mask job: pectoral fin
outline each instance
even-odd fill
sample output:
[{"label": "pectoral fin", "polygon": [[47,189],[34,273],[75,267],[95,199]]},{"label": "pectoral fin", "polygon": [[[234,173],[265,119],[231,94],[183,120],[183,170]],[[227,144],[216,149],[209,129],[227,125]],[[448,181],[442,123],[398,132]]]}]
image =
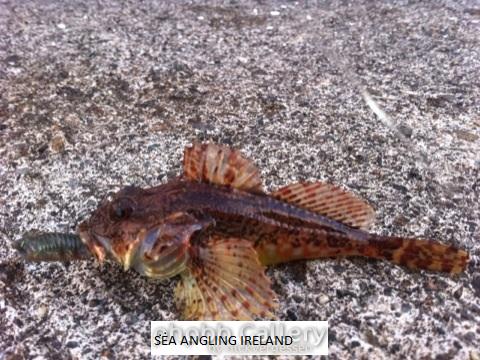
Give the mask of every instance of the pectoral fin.
[{"label": "pectoral fin", "polygon": [[175,295],[177,306],[182,312],[185,319],[196,320],[245,320],[259,318],[275,318],[274,312],[277,306],[275,293],[271,290],[270,283],[264,272],[264,268],[260,263],[252,243],[246,240],[235,238],[222,238],[212,237],[203,243],[197,245],[192,251],[193,255],[187,270],[183,273],[175,291]]},{"label": "pectoral fin", "polygon": [[272,194],[275,198],[333,219],[354,227],[367,230],[373,222],[375,217],[375,213],[372,207],[354,194],[334,185],[320,182],[313,183],[298,183],[287,186],[276,191]]},{"label": "pectoral fin", "polygon": [[262,192],[262,185],[259,171],[252,161],[245,158],[239,151],[233,150],[227,147],[214,144],[200,144],[196,143],[191,147],[186,147],[184,151],[184,176],[190,180],[228,186],[250,192]]}]

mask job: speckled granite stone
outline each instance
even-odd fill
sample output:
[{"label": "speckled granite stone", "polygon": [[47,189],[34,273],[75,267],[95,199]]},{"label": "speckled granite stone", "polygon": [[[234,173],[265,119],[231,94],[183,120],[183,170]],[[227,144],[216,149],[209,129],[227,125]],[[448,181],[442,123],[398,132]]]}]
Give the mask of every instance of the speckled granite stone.
[{"label": "speckled granite stone", "polygon": [[[341,184],[368,199],[378,210],[375,232],[437,238],[470,250],[474,260],[465,274],[455,278],[433,273],[413,272],[387,263],[360,259],[311,261],[268,269],[281,300],[280,318],[304,320],[329,319],[331,359],[478,359],[480,346],[479,194],[480,146],[480,9],[478,2],[394,1],[384,5],[368,1],[249,2],[195,3],[67,1],[30,1],[2,0],[0,10],[0,358],[125,359],[149,358],[149,320],[176,319],[171,297],[175,281],[151,281],[109,263],[27,264],[17,261],[10,244],[28,230],[72,231],[107,193],[129,184],[149,187],[178,174],[183,146],[195,140],[213,140],[240,148],[260,166],[268,190],[293,181],[320,179]],[[359,92],[364,86],[383,110],[390,114],[398,130],[393,132],[371,112]],[[427,161],[418,160],[424,152]]]}]

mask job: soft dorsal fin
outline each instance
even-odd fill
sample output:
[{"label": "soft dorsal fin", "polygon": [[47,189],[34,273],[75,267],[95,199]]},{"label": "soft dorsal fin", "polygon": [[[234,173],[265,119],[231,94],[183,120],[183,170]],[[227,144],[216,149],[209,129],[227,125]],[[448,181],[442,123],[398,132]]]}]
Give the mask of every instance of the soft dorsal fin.
[{"label": "soft dorsal fin", "polygon": [[262,192],[262,187],[260,173],[258,169],[251,160],[245,158],[239,151],[231,149],[227,147],[215,144],[203,144],[195,143],[190,147],[186,147],[184,151],[184,176],[190,180],[229,186],[246,191],[255,192]]},{"label": "soft dorsal fin", "polygon": [[275,198],[322,215],[350,226],[366,230],[373,222],[375,215],[373,208],[364,201],[355,195],[337,186],[320,182],[312,183],[296,183],[282,188],[272,193]]}]

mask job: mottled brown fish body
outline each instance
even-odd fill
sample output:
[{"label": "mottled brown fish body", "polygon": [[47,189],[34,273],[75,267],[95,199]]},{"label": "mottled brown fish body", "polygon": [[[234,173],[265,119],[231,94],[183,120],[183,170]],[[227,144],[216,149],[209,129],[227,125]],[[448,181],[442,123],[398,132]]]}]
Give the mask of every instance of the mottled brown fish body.
[{"label": "mottled brown fish body", "polygon": [[[145,196],[150,199],[147,207],[153,213],[163,212],[168,213],[183,212],[200,215],[204,219],[209,219],[216,225],[210,228],[208,232],[223,236],[229,236],[247,239],[253,242],[262,264],[267,265],[297,260],[330,257],[362,256],[387,260],[414,269],[423,269],[457,273],[463,270],[468,260],[468,254],[451,246],[444,245],[434,241],[382,236],[369,233],[330,219],[324,216],[284,202],[263,194],[251,193],[231,188],[182,180],[178,180],[168,184],[143,191]],[[157,209],[154,204],[163,204]],[[164,198],[167,193],[168,199]]]},{"label": "mottled brown fish body", "polygon": [[175,291],[176,302],[185,319],[235,319],[274,318],[277,300],[262,266],[297,260],[331,257],[362,256],[386,260],[415,269],[424,269],[457,273],[465,269],[468,259],[467,252],[434,241],[381,236],[367,232],[374,218],[374,211],[366,202],[342,188],[321,182],[292,184],[268,194],[263,190],[258,169],[237,151],[213,144],[195,144],[184,152],[184,177],[150,189],[126,188],[119,192],[112,201],[101,204],[89,220],[80,225],[79,232],[85,243],[98,258],[110,257],[123,264],[126,269],[132,267],[142,274],[156,278],[166,278],[180,273],[181,279]]}]

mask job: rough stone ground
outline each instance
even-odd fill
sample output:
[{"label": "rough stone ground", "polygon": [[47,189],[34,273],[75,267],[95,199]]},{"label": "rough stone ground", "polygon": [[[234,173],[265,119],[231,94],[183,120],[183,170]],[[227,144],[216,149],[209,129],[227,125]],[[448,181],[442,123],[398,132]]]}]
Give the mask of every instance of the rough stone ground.
[{"label": "rough stone ground", "polygon": [[[126,359],[149,358],[149,320],[177,319],[171,300],[174,281],[156,282],[122,270],[113,264],[25,264],[17,262],[10,244],[28,230],[72,231],[106,194],[128,184],[153,186],[179,173],[182,148],[195,140],[212,140],[239,147],[261,167],[268,190],[294,181],[320,179],[344,185],[369,200],[378,210],[375,232],[435,238],[468,249],[474,258],[467,272],[456,278],[434,273],[412,272],[387,263],[360,259],[311,261],[268,269],[281,300],[280,318],[304,320],[329,319],[331,359],[367,358],[372,359],[478,359],[480,346],[479,193],[480,139],[480,8],[477,2],[350,2],[343,1],[186,3],[167,4],[148,1],[96,2],[2,0],[0,8],[0,358],[119,358]],[[397,125],[397,133],[391,130],[372,113],[359,93],[363,85]],[[417,160],[423,152],[428,160]]]}]

